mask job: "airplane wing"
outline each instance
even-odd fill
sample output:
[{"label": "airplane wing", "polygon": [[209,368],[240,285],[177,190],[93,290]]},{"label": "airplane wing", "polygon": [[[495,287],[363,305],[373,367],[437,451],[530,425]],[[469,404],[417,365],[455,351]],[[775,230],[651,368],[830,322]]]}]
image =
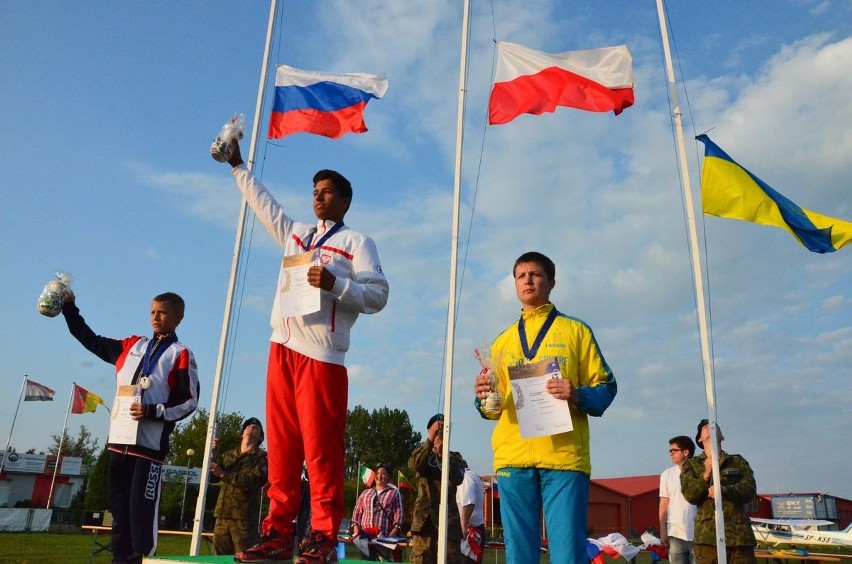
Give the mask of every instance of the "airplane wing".
[{"label": "airplane wing", "polygon": [[794,518],[786,519],[769,519],[750,517],[751,521],[755,523],[778,525],[785,525],[793,527],[825,526],[835,524],[831,521],[812,519],[792,519]]}]

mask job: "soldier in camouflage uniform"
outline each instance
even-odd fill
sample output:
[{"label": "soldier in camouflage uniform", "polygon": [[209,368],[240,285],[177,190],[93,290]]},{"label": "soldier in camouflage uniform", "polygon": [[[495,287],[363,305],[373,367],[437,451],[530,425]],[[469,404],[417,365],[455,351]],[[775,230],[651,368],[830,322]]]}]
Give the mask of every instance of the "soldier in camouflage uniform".
[{"label": "soldier in camouflage uniform", "polygon": [[[211,483],[219,482],[221,486],[215,509],[214,548],[216,554],[234,554],[256,544],[259,540],[260,492],[267,482],[267,453],[259,448],[265,436],[259,419],[251,417],[244,422],[240,448],[227,451],[221,457],[219,463],[212,463],[210,470],[213,477]],[[218,439],[214,439],[213,445],[214,451],[218,446]]]},{"label": "soldier in camouflage uniform", "polygon": [[[443,414],[435,414],[427,424],[428,433],[427,440],[413,452],[408,462],[409,468],[417,473],[417,486],[418,494],[414,504],[411,528],[412,540],[411,563],[416,564],[433,564],[437,562],[442,469]],[[462,534],[459,514],[456,503],[456,487],[462,483],[467,464],[458,452],[450,452],[449,471],[449,486],[447,516],[447,564],[462,564],[466,559],[459,549]]]},{"label": "soldier in camouflage uniform", "polygon": [[754,550],[756,541],[745,507],[756,495],[756,485],[752,469],[742,456],[721,451],[721,443],[724,438],[717,425],[719,462],[721,485],[719,493],[712,483],[712,458],[709,421],[705,418],[699,423],[695,443],[705,451],[699,456],[685,461],[682,467],[681,478],[682,493],[687,501],[698,506],[694,530],[694,550],[697,564],[717,564],[717,556],[715,517],[715,494],[721,493],[725,532],[727,564],[756,564]]}]

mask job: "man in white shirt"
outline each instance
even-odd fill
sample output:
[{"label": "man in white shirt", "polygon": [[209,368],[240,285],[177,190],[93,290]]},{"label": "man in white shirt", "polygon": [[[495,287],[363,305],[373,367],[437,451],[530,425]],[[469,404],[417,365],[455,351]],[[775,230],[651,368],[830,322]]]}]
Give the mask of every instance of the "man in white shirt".
[{"label": "man in white shirt", "polygon": [[692,547],[694,523],[697,508],[686,501],[681,491],[680,476],[682,467],[685,461],[693,456],[695,449],[695,443],[688,436],[677,436],[669,440],[669,454],[674,465],[663,472],[660,477],[660,500],[659,507],[660,535],[661,543],[668,548],[670,564],[695,564],[695,559]]},{"label": "man in white shirt", "polygon": [[469,468],[466,467],[462,484],[456,488],[456,499],[459,511],[462,532],[461,551],[467,558],[471,562],[481,563],[484,555],[483,548],[485,537],[485,531],[483,510],[484,500],[484,489],[480,477]]}]

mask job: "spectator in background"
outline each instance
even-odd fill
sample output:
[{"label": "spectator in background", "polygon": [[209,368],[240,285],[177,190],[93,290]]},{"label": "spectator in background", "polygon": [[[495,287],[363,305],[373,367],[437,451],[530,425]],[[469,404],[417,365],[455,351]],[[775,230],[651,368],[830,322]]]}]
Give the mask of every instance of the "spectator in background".
[{"label": "spectator in background", "polygon": [[680,435],[669,440],[669,454],[673,464],[661,474],[659,492],[660,499],[659,504],[660,538],[661,544],[668,548],[668,558],[672,564],[696,564],[692,546],[695,515],[697,507],[687,502],[682,493],[680,479],[682,467],[685,461],[693,457],[695,449],[695,445],[689,437]]},{"label": "spectator in background", "polygon": [[[756,542],[751,524],[745,506],[753,500],[756,494],[756,484],[753,472],[748,462],[740,455],[727,453],[720,448],[724,438],[720,429],[717,425],[717,444],[715,449],[711,446],[709,421],[704,419],[698,424],[696,442],[704,451],[700,456],[688,460],[683,464],[681,474],[681,489],[686,500],[698,506],[695,522],[693,547],[697,564],[717,564],[716,528],[715,523],[715,498],[721,494],[724,522],[727,564],[756,564],[754,549]],[[712,467],[712,458],[714,450],[718,454],[721,485],[713,484]]]},{"label": "spectator in background", "polygon": [[459,510],[462,539],[461,544],[461,552],[471,562],[481,563],[484,555],[483,548],[485,537],[485,524],[483,512],[484,502],[484,489],[480,477],[468,467],[465,471],[463,481],[456,489],[456,502]]},{"label": "spectator in background", "polygon": [[375,481],[374,486],[366,489],[359,495],[352,517],[353,538],[366,560],[393,561],[392,551],[387,548],[368,544],[369,540],[379,537],[398,537],[401,531],[403,512],[403,504],[402,497],[397,487],[389,482],[391,473],[389,465],[380,462],[375,469]]},{"label": "spectator in background", "polygon": [[[411,525],[412,541],[411,560],[413,564],[437,564],[438,542],[441,509],[440,504],[442,478],[443,414],[435,414],[427,424],[427,438],[412,454],[408,462],[409,468],[417,473],[417,496],[414,506]],[[467,464],[458,452],[450,452],[449,469],[448,504],[446,517],[447,525],[447,540],[446,555],[448,564],[460,564],[466,561],[460,551],[461,533],[460,517],[455,500],[456,489],[462,482]]]},{"label": "spectator in background", "polygon": [[[214,529],[214,550],[217,555],[231,555],[257,543],[259,539],[259,524],[261,492],[267,481],[267,454],[259,448],[264,439],[264,432],[260,421],[253,417],[243,422],[240,447],[225,452],[217,462],[210,463],[210,472],[213,478],[210,483],[220,483],[220,489],[214,513],[216,519]],[[218,450],[219,441],[216,437],[211,445],[214,451]]]}]

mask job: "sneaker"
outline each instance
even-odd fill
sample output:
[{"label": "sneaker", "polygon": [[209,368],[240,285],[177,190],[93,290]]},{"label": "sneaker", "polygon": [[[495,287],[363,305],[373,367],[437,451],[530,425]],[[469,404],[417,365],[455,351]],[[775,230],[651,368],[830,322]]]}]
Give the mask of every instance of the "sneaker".
[{"label": "sneaker", "polygon": [[236,554],[233,559],[237,562],[262,562],[291,561],[293,557],[293,549],[292,542],[283,538],[273,529],[269,535],[262,536],[259,543]]},{"label": "sneaker", "polygon": [[307,548],[296,560],[296,564],[308,564],[315,563],[338,564],[337,551],[337,543],[328,538],[324,533],[315,531],[311,535],[311,539]]}]

